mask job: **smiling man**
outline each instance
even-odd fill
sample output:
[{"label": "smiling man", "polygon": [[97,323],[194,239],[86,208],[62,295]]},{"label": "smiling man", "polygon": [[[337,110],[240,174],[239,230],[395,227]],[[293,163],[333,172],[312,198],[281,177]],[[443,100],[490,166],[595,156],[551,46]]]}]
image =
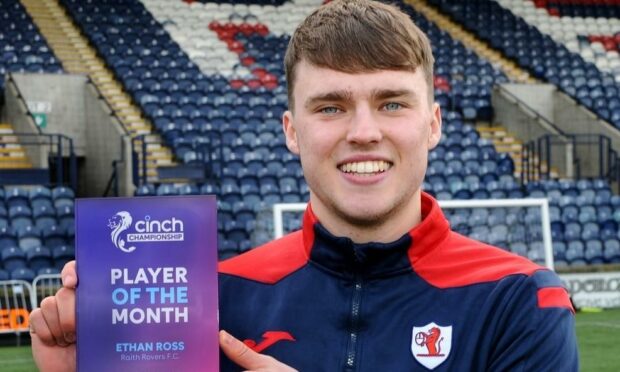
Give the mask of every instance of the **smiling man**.
[{"label": "smiling man", "polygon": [[[220,264],[220,314],[222,358],[221,370],[288,371],[426,371],[577,371],[578,363],[572,308],[566,292],[555,274],[518,256],[472,240],[452,232],[435,199],[421,191],[429,151],[438,144],[441,134],[441,113],[432,96],[433,58],[428,40],[407,15],[392,6],[361,0],[331,2],[312,13],[297,29],[290,42],[285,61],[289,93],[289,110],[282,117],[288,149],[299,155],[310,191],[310,202],[299,231]],[[74,369],[74,303],[75,271],[73,262],[63,270],[64,288],[54,297],[48,298],[32,316],[34,357],[43,371]]]}]

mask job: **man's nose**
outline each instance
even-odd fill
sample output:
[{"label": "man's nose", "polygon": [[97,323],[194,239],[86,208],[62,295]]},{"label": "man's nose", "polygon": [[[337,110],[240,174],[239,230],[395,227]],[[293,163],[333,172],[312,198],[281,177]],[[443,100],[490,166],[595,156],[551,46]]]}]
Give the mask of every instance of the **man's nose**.
[{"label": "man's nose", "polygon": [[347,141],[359,144],[364,144],[378,142],[382,139],[382,133],[380,128],[380,124],[378,119],[369,108],[363,107],[356,110],[354,115],[351,118],[347,135]]}]

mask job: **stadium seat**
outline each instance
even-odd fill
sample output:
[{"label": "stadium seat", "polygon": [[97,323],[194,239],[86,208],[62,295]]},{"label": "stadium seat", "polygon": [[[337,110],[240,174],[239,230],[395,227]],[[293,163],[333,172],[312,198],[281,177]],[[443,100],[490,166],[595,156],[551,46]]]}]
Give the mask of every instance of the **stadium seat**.
[{"label": "stadium seat", "polygon": [[27,263],[25,254],[19,247],[14,246],[2,249],[1,253],[0,253],[4,269],[10,272],[16,269],[21,268],[25,268]]},{"label": "stadium seat", "polygon": [[29,197],[30,205],[35,211],[39,208],[44,206],[51,209],[53,205],[52,200],[52,194],[50,189],[44,186],[37,186],[30,189],[29,193]]},{"label": "stadium seat", "polygon": [[52,189],[52,197],[55,208],[59,209],[63,207],[68,206],[72,208],[74,203],[75,195],[72,189],[63,186],[59,186]]},{"label": "stadium seat", "polygon": [[[57,224],[56,217],[56,213],[55,209],[51,206],[51,202],[47,199],[35,199],[41,201],[34,206],[33,207],[33,217],[35,226],[40,229],[43,229],[47,227],[52,226]],[[40,202],[45,201],[47,202]]]},{"label": "stadium seat", "polygon": [[0,251],[5,248],[7,248],[13,246],[18,246],[17,236],[15,233],[13,228],[9,227],[4,227],[0,226]]},{"label": "stadium seat", "polygon": [[36,274],[37,276],[44,275],[57,275],[61,273],[62,272],[58,269],[54,267],[43,267],[39,269]]},{"label": "stadium seat", "polygon": [[49,249],[45,247],[38,246],[31,249],[27,252],[27,257],[28,265],[33,272],[38,272],[39,270],[44,268],[48,268],[52,266],[52,255]]},{"label": "stadium seat", "polygon": [[53,266],[57,269],[61,271],[66,263],[75,258],[74,248],[71,246],[62,245],[64,246],[58,246],[52,249],[52,257],[54,264]]},{"label": "stadium seat", "polygon": [[25,207],[29,208],[30,206],[28,192],[24,188],[18,187],[13,187],[6,190],[5,195],[5,201],[7,206],[10,210],[16,207]]},{"label": "stadium seat", "polygon": [[28,252],[35,247],[41,246],[42,243],[41,238],[41,232],[37,227],[33,226],[27,226],[17,230],[18,245],[24,252]]},{"label": "stadium seat", "polygon": [[29,282],[32,282],[36,276],[35,272],[32,270],[28,268],[17,268],[11,271],[11,279],[14,280],[21,280]]},{"label": "stadium seat", "polygon": [[57,213],[58,227],[66,231],[69,227],[73,228],[74,222],[74,211],[72,203],[71,205],[65,205],[57,208]]}]

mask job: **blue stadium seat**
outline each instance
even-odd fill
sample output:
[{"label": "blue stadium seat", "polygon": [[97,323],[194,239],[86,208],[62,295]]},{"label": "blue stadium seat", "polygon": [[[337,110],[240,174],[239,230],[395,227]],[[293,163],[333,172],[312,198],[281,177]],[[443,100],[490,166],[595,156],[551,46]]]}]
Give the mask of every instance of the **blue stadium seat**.
[{"label": "blue stadium seat", "polygon": [[0,255],[2,259],[4,269],[10,272],[16,269],[26,267],[26,255],[19,247],[13,246],[6,248],[2,249]]},{"label": "blue stadium seat", "polygon": [[29,192],[29,196],[30,206],[35,210],[42,206],[45,206],[49,208],[53,207],[52,202],[52,194],[50,189],[44,186],[37,186],[32,188]]},{"label": "blue stadium seat", "polygon": [[32,270],[28,268],[18,268],[11,271],[11,279],[14,280],[21,280],[29,282],[32,282],[36,276],[36,273]]},{"label": "blue stadium seat", "polygon": [[42,267],[36,272],[37,276],[42,275],[56,275],[61,273],[61,270],[58,269],[54,267]]},{"label": "blue stadium seat", "polygon": [[75,195],[72,189],[63,186],[59,186],[52,189],[52,197],[54,205],[58,210],[63,207],[68,206],[72,208],[74,204]]},{"label": "blue stadium seat", "polygon": [[59,270],[63,270],[62,269],[66,263],[74,259],[75,255],[74,248],[71,246],[62,245],[64,246],[58,246],[52,249],[52,258],[54,263],[54,267]]},{"label": "blue stadium seat", "polygon": [[5,195],[5,199],[7,207],[11,210],[15,207],[28,207],[28,209],[30,205],[28,192],[24,188],[18,187],[11,187],[6,190]]},{"label": "blue stadium seat", "polygon": [[17,230],[29,226],[33,226],[32,214],[32,210],[27,206],[19,205],[15,205],[9,208],[9,217],[11,221],[11,226]]},{"label": "blue stadium seat", "polygon": [[152,184],[145,184],[138,187],[135,192],[135,196],[155,196],[156,194],[155,190],[155,186]]},{"label": "blue stadium seat", "polygon": [[35,247],[41,246],[42,243],[41,238],[41,232],[37,227],[33,226],[27,226],[17,230],[18,245],[24,252],[28,252]]},{"label": "blue stadium seat", "polygon": [[35,272],[37,272],[43,268],[48,268],[52,266],[52,255],[49,249],[45,247],[38,246],[31,249],[27,252],[27,259],[29,268]]},{"label": "blue stadium seat", "polygon": [[584,253],[584,244],[579,240],[574,241],[569,241],[567,249],[565,255],[567,262],[572,266],[585,266],[586,264]]},{"label": "blue stadium seat", "polygon": [[[37,203],[33,208],[33,213],[34,223],[37,228],[42,229],[47,227],[52,226],[57,224],[56,217],[56,213],[55,209],[51,205],[51,201],[49,204],[42,202],[44,203]],[[47,199],[36,199],[39,200],[45,200],[50,201]]]},{"label": "blue stadium seat", "polygon": [[198,195],[200,194],[200,190],[196,185],[186,184],[178,187],[177,186],[178,194],[181,195]]},{"label": "blue stadium seat", "polygon": [[521,242],[515,242],[517,243],[512,243],[509,245],[510,251],[518,255],[525,257],[527,257],[528,251],[528,247],[525,243]]},{"label": "blue stadium seat", "polygon": [[603,253],[603,243],[599,240],[587,240],[585,243],[586,246],[584,254],[585,258],[589,264],[602,264],[604,260]]},{"label": "blue stadium seat", "polygon": [[13,228],[6,226],[8,227],[0,227],[0,250],[12,246],[16,246],[18,245],[17,236]]},{"label": "blue stadium seat", "polygon": [[57,214],[58,226],[63,230],[67,231],[69,227],[73,228],[74,224],[74,212],[73,205],[64,205],[60,207],[57,207]]}]

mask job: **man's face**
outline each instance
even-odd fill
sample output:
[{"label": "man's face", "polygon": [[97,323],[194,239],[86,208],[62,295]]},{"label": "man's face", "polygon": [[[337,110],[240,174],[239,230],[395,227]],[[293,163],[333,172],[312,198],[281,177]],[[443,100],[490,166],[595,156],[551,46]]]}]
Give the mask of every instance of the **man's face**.
[{"label": "man's face", "polygon": [[376,72],[351,74],[318,67],[303,61],[297,66],[294,93],[294,109],[284,114],[283,123],[289,149],[300,156],[305,177],[311,191],[310,198],[313,210],[327,229],[338,235],[346,235],[358,240],[388,241],[399,237],[420,220],[420,188],[426,170],[428,153],[439,141],[441,133],[441,117],[439,107],[429,103],[428,88],[420,68],[415,72],[385,70]]}]

